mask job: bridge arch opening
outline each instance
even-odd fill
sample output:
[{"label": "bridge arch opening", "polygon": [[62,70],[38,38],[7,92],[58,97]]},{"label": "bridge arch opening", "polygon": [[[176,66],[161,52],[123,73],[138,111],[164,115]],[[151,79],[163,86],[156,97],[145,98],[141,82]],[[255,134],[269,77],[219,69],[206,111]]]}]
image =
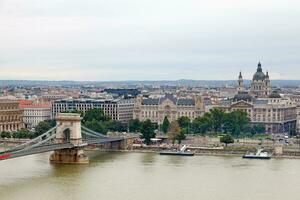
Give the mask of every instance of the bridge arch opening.
[{"label": "bridge arch opening", "polygon": [[63,141],[66,142],[70,142],[71,136],[71,130],[68,128],[66,128],[63,132]]}]

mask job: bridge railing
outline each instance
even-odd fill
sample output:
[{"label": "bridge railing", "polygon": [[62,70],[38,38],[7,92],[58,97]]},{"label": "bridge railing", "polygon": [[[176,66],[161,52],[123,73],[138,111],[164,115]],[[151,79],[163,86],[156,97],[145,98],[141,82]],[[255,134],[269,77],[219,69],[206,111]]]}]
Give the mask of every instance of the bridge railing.
[{"label": "bridge railing", "polygon": [[20,150],[33,145],[40,142],[41,141],[45,140],[50,137],[54,135],[54,137],[56,133],[55,131],[57,127],[58,126],[56,126],[52,128],[46,132],[39,136],[24,143],[20,145],[18,145],[15,147],[2,151],[0,151],[0,154],[4,153],[9,152]]}]

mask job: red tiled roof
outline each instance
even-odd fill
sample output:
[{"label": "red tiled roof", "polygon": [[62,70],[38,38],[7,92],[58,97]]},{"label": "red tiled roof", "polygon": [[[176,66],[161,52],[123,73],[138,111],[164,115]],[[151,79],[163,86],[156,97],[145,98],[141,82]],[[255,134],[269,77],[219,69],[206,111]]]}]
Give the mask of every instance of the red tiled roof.
[{"label": "red tiled roof", "polygon": [[27,108],[51,108],[51,105],[49,104],[37,104],[25,105],[21,105],[21,103],[19,107],[22,109]]},{"label": "red tiled roof", "polygon": [[29,105],[33,104],[33,101],[31,100],[18,100],[19,104],[22,105]]},{"label": "red tiled roof", "polygon": [[19,106],[21,109],[28,108],[50,108],[51,106],[51,104],[43,103],[35,103],[31,100],[19,100]]}]

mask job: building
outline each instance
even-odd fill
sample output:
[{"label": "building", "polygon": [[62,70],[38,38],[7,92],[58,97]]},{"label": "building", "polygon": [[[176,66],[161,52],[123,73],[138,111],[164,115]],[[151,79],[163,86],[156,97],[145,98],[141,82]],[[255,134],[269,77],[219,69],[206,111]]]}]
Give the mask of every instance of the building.
[{"label": "building", "polygon": [[30,129],[35,128],[38,124],[39,122],[51,119],[51,104],[45,104],[37,103],[33,103],[33,101],[27,101],[21,100],[20,103],[20,108],[24,110],[23,120],[25,124],[26,128]]},{"label": "building", "polygon": [[170,122],[177,119],[180,117],[184,116],[188,117],[192,120],[199,116],[201,116],[204,112],[204,104],[200,98],[180,98],[176,97],[171,94],[165,94],[164,96],[157,98],[145,98],[141,96],[137,96],[135,104],[133,117],[142,121],[149,119],[153,122],[160,124],[162,124],[165,117],[167,117]]},{"label": "building", "polygon": [[25,127],[23,121],[23,110],[19,108],[19,102],[14,100],[2,99],[0,99],[0,131],[9,131],[9,132],[13,131],[17,131]]},{"label": "building", "polygon": [[89,110],[95,108],[99,108],[103,109],[104,113],[109,116],[114,120],[120,121],[125,123],[129,122],[129,120],[133,118],[134,99],[130,98],[128,99],[122,98],[118,98],[120,99],[67,99],[57,100],[53,102],[52,107],[52,117],[55,117],[58,113],[63,112],[69,110],[76,110],[84,112],[84,113]]},{"label": "building", "polygon": [[286,97],[282,97],[277,90],[270,93],[271,89],[269,76],[267,71],[266,76],[262,71],[261,65],[259,62],[258,65],[257,70],[253,77],[251,85],[250,92],[246,91],[243,83],[243,79],[241,73],[239,74],[237,89],[238,93],[234,97],[234,98],[221,101],[219,108],[229,112],[230,111],[240,110],[248,113],[251,123],[256,124],[260,124],[264,125],[267,133],[272,133],[276,134],[280,133],[295,134],[297,127],[297,106],[290,98]]},{"label": "building", "polygon": [[268,70],[265,75],[262,70],[261,63],[259,62],[257,66],[257,70],[255,74],[253,76],[250,92],[253,96],[258,97],[267,97],[269,96],[271,91],[270,80],[268,72]]},{"label": "building", "polygon": [[240,92],[244,91],[245,87],[244,89],[244,84],[243,79],[241,71],[238,78],[238,89],[237,87],[238,92]]},{"label": "building", "polygon": [[257,99],[252,97],[246,93],[238,93],[228,107],[230,111],[241,110],[247,112],[250,119],[251,123],[256,124],[263,124],[265,127],[267,133],[283,133],[294,134],[296,130],[297,114],[297,107],[290,99],[286,98],[282,98],[278,93],[279,92],[274,91],[268,98],[259,98]]},{"label": "building", "polygon": [[117,88],[118,89],[111,88],[107,88],[109,89],[104,89],[104,92],[106,92],[110,94],[114,94],[118,96],[131,96],[135,97],[140,94],[142,94],[140,93],[142,92],[137,89]]}]

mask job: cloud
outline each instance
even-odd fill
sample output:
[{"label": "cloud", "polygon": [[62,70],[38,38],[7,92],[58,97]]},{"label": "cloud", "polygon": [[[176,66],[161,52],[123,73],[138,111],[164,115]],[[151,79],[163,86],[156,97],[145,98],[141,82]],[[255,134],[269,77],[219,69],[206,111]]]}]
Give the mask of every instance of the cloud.
[{"label": "cloud", "polygon": [[235,79],[237,74],[241,70],[250,78],[256,69],[256,65],[259,59],[274,77],[297,79],[300,75],[298,64],[300,60],[300,27],[296,25],[300,18],[300,2],[292,0],[279,1],[263,0],[247,0],[243,1],[231,0],[226,1],[216,0],[207,1],[201,0],[188,0],[184,1],[174,0],[153,1],[139,0],[88,0],[84,1],[74,0],[46,0],[42,1],[34,0],[2,0],[0,6],[0,59],[1,79],[50,79],[97,80],[122,80],[137,79],[141,80],[170,79]]}]

